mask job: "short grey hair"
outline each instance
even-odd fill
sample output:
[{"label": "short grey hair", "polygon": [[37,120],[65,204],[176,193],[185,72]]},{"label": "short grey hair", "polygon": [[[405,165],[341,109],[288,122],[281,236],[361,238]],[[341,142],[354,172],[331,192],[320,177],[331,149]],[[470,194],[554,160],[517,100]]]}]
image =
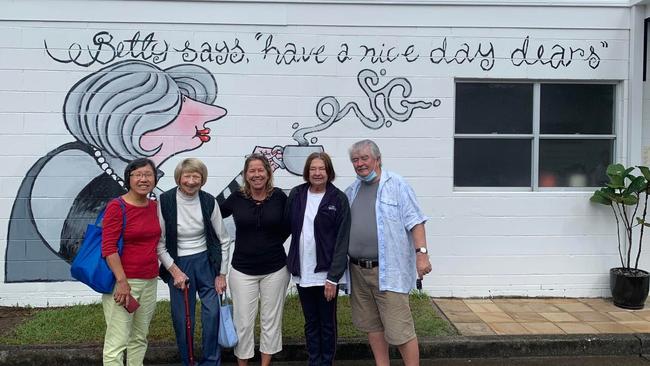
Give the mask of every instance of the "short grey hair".
[{"label": "short grey hair", "polygon": [[161,146],[151,150],[146,150],[140,146],[140,139],[145,133],[162,128],[172,122],[180,112],[183,96],[205,103],[212,104],[217,96],[217,84],[212,74],[206,69],[198,65],[188,64],[177,65],[164,70],[150,63],[138,60],[126,60],[115,63],[95,72],[81,80],[71,88],[65,100],[63,110],[66,127],[78,141],[91,145],[114,157],[127,161],[143,157],[153,156],[160,150]]},{"label": "short grey hair", "polygon": [[354,143],[349,149],[349,155],[352,159],[352,155],[368,147],[370,148],[370,153],[373,158],[379,161],[379,166],[382,166],[380,158],[381,158],[381,153],[379,148],[377,144],[373,141],[369,139],[365,139]]},{"label": "short grey hair", "polygon": [[174,177],[177,185],[180,185],[180,181],[181,177],[184,173],[198,173],[201,177],[201,186],[205,185],[208,175],[208,171],[206,165],[200,160],[196,158],[186,158],[179,163],[176,167],[174,173]]}]

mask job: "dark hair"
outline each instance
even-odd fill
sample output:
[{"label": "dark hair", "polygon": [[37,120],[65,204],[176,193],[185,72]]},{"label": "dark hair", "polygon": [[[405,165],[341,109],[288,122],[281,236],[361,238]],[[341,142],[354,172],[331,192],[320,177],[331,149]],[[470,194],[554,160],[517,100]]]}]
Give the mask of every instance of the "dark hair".
[{"label": "dark hair", "polygon": [[154,186],[156,185],[158,180],[156,167],[153,161],[147,158],[139,158],[133,160],[129,162],[124,171],[124,185],[127,190],[130,190],[130,174],[135,170],[144,167],[148,165],[152,168],[154,175]]},{"label": "dark hair", "polygon": [[251,198],[251,192],[250,185],[246,178],[246,173],[251,162],[254,161],[258,161],[262,162],[264,168],[268,176],[266,187],[266,192],[269,197],[272,193],[274,188],[273,183],[273,171],[269,162],[266,156],[260,153],[254,153],[246,158],[242,175],[244,179],[244,183],[241,187],[240,190],[246,198]]},{"label": "dark hair", "polygon": [[335,177],[335,173],[332,162],[330,157],[327,153],[323,152],[315,152],[310,154],[307,158],[304,168],[303,173],[303,179],[307,182],[309,182],[309,174],[311,162],[315,159],[319,159],[323,161],[327,175],[327,183],[334,181]]}]

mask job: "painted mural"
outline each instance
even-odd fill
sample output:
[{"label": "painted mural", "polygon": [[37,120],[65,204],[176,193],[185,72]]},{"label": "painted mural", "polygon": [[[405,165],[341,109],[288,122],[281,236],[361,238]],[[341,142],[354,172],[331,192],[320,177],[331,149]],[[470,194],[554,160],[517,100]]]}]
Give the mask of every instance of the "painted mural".
[{"label": "painted mural", "polygon": [[[219,103],[218,83],[222,66],[241,67],[251,64],[280,68],[291,74],[291,67],[324,67],[330,63],[351,71],[348,76],[356,81],[358,96],[330,94],[320,97],[312,107],[314,123],[293,122],[287,126],[287,137],[294,142],[286,145],[251,146],[247,151],[265,153],[274,169],[282,169],[294,175],[301,175],[304,159],[309,153],[328,149],[315,134],[328,130],[345,118],[357,121],[369,132],[383,128],[396,128],[418,114],[431,113],[442,104],[441,99],[411,98],[415,88],[407,76],[389,76],[387,68],[398,64],[401,71],[417,64],[419,72],[426,76],[428,68],[460,66],[482,73],[490,72],[502,63],[510,68],[539,67],[551,70],[574,68],[590,71],[600,67],[603,53],[609,47],[606,41],[585,40],[577,43],[532,40],[527,34],[498,45],[486,38],[406,37],[394,44],[367,36],[340,40],[334,35],[293,40],[291,35],[276,35],[266,32],[252,32],[224,37],[218,40],[180,39],[163,39],[154,32],[135,32],[120,38],[115,31],[100,30],[85,41],[59,41],[56,46],[47,40],[43,41],[43,56],[48,62],[58,65],[69,65],[85,72],[67,92],[62,107],[62,121],[74,141],[63,144],[36,161],[25,174],[16,194],[9,222],[5,260],[5,282],[41,282],[70,280],[69,265],[79,248],[87,224],[94,221],[100,211],[109,200],[123,193],[122,173],[129,160],[147,156],[157,164],[159,177],[172,172],[164,172],[163,163],[177,154],[196,151],[213,140],[212,128],[227,119],[229,106]],[[233,172],[233,178],[216,196],[220,201],[239,188],[242,178],[239,172]],[[153,194],[152,199],[164,189],[160,187]]]},{"label": "painted mural", "polygon": [[[115,62],[83,78],[69,90],[63,106],[63,120],[67,129],[76,140],[58,147],[37,161],[27,172],[18,191],[11,215],[7,240],[5,282],[52,281],[70,280],[69,265],[81,244],[86,226],[94,220],[109,200],[125,192],[121,174],[129,160],[147,156],[159,166],[173,155],[198,149],[211,140],[209,124],[227,116],[227,109],[217,104],[217,83],[214,76],[204,67],[193,64],[180,64],[164,69],[149,61],[127,59]],[[275,169],[285,169],[292,174],[301,175],[305,158],[312,152],[325,150],[316,137],[307,140],[306,136],[326,129],[350,113],[354,114],[367,128],[376,129],[397,122],[406,122],[417,109],[425,109],[440,105],[440,100],[429,102],[408,100],[413,88],[406,78],[394,78],[380,86],[379,74],[364,68],[356,77],[373,115],[365,115],[357,102],[350,102],[341,108],[336,96],[325,96],[316,105],[316,114],[321,123],[300,129],[298,123],[293,124],[295,145],[267,147],[254,146],[251,151],[266,154]],[[243,178],[238,174],[216,197],[220,201],[239,188]],[[399,109],[388,102],[398,96]],[[159,169],[157,174],[161,177],[166,173]],[[158,187],[151,198],[162,191]]]}]

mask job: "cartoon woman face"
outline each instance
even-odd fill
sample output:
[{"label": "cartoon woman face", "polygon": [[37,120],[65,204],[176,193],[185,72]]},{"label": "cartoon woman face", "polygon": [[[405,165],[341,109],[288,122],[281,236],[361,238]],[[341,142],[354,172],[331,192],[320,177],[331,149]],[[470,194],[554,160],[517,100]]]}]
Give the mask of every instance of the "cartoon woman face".
[{"label": "cartoon woman face", "polygon": [[157,165],[169,157],[180,152],[194,150],[210,140],[210,129],[205,126],[208,122],[217,120],[226,115],[227,111],[219,106],[203,103],[184,96],[183,95],[181,108],[179,114],[173,121],[162,128],[145,133],[140,140],[140,145],[147,150],[154,150],[160,147],[160,149],[155,155],[150,157]]}]

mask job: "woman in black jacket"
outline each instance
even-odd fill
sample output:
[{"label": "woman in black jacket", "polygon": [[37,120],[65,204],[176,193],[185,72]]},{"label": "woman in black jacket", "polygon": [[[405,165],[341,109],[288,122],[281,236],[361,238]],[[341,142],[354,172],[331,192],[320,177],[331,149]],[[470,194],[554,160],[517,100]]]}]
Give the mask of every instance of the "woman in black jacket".
[{"label": "woman in black jacket", "polygon": [[335,174],[331,160],[326,152],[313,153],[307,158],[302,177],[307,182],[294,188],[289,195],[285,216],[290,224],[292,237],[287,260],[287,265],[296,285],[304,314],[306,347],[309,355],[309,365],[332,365],[334,358],[337,340],[337,319],[336,314],[338,286],[341,282],[347,265],[347,254],[349,241],[350,221],[349,204],[346,195],[332,184]]}]

